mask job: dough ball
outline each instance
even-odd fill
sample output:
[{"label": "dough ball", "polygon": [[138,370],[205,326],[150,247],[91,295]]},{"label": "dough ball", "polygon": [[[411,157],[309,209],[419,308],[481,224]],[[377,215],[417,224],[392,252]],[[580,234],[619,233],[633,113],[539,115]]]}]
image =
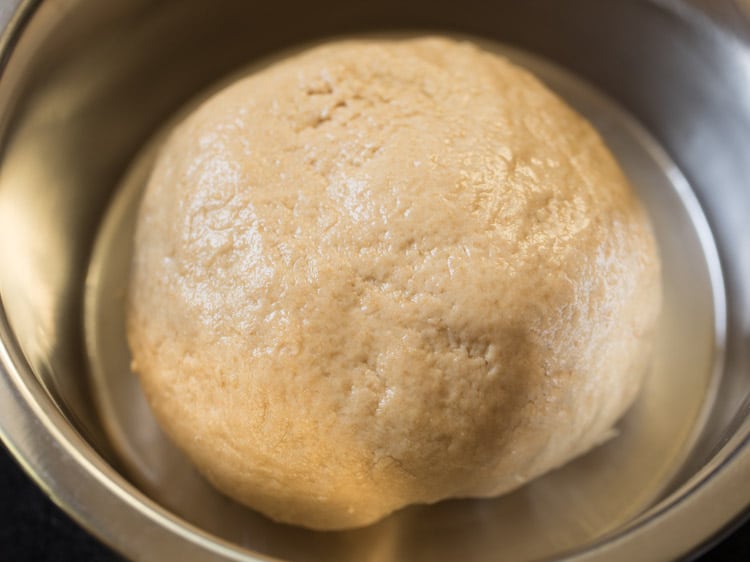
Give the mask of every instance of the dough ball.
[{"label": "dough ball", "polygon": [[156,161],[139,213],[128,308],[128,333],[134,364],[153,410],[171,438],[219,490],[276,520],[318,529],[338,529],[366,525],[407,504],[502,494],[590,449],[604,438],[635,397],[647,363],[660,303],[660,275],[656,248],[646,216],[610,153],[590,126],[526,71],[469,43],[439,38],[400,40],[355,40],[331,43],[294,56],[236,82],[207,100],[173,131]]}]

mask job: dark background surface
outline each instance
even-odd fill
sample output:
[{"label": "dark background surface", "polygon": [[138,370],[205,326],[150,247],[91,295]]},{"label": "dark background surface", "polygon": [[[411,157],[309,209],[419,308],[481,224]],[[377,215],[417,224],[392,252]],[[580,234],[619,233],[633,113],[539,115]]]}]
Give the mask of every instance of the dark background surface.
[{"label": "dark background surface", "polygon": [[[48,499],[21,470],[4,447],[0,444],[0,562],[111,562],[123,560],[86,533]],[[746,522],[716,546],[697,558],[701,562],[750,561],[750,522]]]}]

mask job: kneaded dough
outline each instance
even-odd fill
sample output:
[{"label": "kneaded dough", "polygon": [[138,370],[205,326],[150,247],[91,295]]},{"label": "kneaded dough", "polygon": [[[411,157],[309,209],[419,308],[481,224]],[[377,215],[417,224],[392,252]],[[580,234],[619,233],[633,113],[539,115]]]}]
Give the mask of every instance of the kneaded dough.
[{"label": "kneaded dough", "polygon": [[159,154],[140,209],[128,306],[128,335],[134,363],[149,401],[165,430],[219,490],[276,520],[318,529],[338,529],[366,525],[407,504],[432,502],[451,497],[486,497],[504,493],[590,449],[604,438],[635,397],[647,363],[660,303],[660,275],[656,248],[646,216],[614,160],[592,127],[524,70],[469,43],[440,38],[406,40],[349,40],[317,47],[241,79],[207,100],[175,129]]}]

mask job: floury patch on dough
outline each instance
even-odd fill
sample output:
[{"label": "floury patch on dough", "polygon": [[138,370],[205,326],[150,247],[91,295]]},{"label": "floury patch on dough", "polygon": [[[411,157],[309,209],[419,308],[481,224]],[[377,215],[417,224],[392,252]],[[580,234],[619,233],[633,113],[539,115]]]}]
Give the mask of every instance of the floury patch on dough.
[{"label": "floury patch on dough", "polygon": [[455,497],[488,497],[506,492],[596,446],[634,400],[647,364],[660,303],[660,268],[647,217],[595,130],[525,71],[470,44],[437,37],[394,41],[343,41],[315,48],[237,81],[205,102],[175,129],[159,154],[140,209],[128,305],[128,335],[135,366],[150,403],[165,430],[219,490],[277,520],[318,529],[338,529],[366,525],[403,506]]}]

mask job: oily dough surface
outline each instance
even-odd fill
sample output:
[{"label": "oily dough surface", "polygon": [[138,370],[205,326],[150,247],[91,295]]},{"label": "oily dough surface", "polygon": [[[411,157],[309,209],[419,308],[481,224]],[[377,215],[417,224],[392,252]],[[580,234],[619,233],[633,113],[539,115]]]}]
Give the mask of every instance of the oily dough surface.
[{"label": "oily dough surface", "polygon": [[166,431],[217,489],[277,520],[321,530],[366,525],[409,503],[430,503],[449,497],[486,497],[509,491],[599,444],[634,399],[647,364],[660,303],[660,276],[655,244],[645,214],[609,152],[591,127],[527,72],[470,44],[437,37],[406,40],[349,40],[314,48],[239,80],[206,101],[174,130],[158,156],[140,209],[128,305],[128,337],[136,370],[152,407]]}]

